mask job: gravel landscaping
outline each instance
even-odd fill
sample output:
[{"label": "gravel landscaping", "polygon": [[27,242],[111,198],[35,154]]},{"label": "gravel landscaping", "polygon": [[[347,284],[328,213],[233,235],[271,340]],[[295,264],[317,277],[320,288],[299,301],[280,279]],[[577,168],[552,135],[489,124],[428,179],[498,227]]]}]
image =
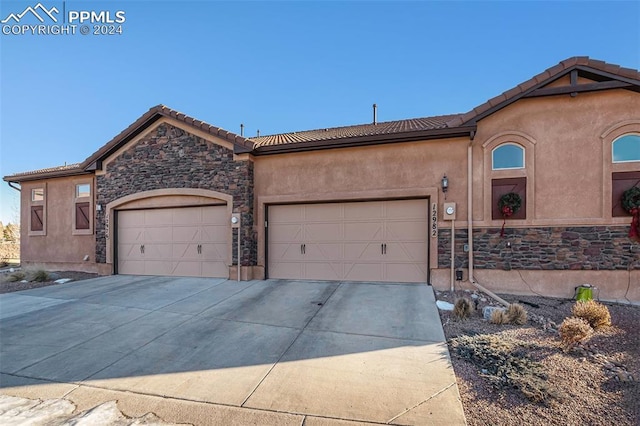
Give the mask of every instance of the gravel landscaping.
[{"label": "gravel landscaping", "polygon": [[[0,294],[13,292],[54,285],[65,285],[56,283],[55,281],[61,279],[70,279],[73,281],[78,281],[98,277],[98,274],[73,271],[59,271],[47,272],[48,276],[45,281],[29,281],[29,275],[27,272],[24,280],[16,281],[11,281],[11,272],[7,270],[0,275]],[[18,269],[16,272],[20,272]]]},{"label": "gravel landscaping", "polygon": [[525,325],[496,325],[482,318],[482,308],[492,302],[486,295],[478,294],[477,305],[469,292],[436,292],[436,299],[453,303],[460,297],[468,297],[473,306],[469,319],[457,320],[451,311],[439,310],[467,420],[469,425],[511,425],[534,424],[557,425],[640,425],[640,306],[606,304],[611,315],[611,326],[598,329],[589,340],[566,352],[562,350],[557,328],[566,317],[570,317],[575,300],[525,296],[499,295],[510,303],[519,303],[527,309],[528,319]]}]

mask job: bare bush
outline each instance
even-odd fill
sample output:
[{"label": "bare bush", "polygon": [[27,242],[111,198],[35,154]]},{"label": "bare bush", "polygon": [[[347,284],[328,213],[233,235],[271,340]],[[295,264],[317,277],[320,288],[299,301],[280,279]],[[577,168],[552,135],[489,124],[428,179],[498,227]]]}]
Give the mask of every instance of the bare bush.
[{"label": "bare bush", "polygon": [[569,351],[576,345],[589,339],[593,333],[593,329],[587,321],[581,318],[575,317],[570,317],[565,319],[558,329],[564,351]]},{"label": "bare bush", "polygon": [[470,317],[473,311],[473,305],[471,301],[467,298],[458,298],[455,302],[453,312],[453,316],[461,321]]},{"label": "bare bush", "polygon": [[587,321],[593,329],[597,330],[603,327],[611,326],[611,318],[609,310],[605,305],[593,300],[587,301],[578,301],[573,307],[572,312],[575,317],[581,318]]}]

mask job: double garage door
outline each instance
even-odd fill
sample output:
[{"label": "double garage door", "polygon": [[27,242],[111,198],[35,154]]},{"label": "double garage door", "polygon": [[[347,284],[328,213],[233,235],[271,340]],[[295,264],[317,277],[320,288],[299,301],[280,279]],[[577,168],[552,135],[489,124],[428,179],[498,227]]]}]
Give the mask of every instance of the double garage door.
[{"label": "double garage door", "polygon": [[201,207],[169,208],[122,211],[117,212],[117,256],[118,274],[213,277],[228,277],[227,257],[228,249],[228,214],[226,206],[205,206]]},{"label": "double garage door", "polygon": [[277,205],[268,207],[268,277],[273,278],[294,279],[402,282],[426,282],[428,274],[428,200],[395,200],[391,201],[288,205]]}]

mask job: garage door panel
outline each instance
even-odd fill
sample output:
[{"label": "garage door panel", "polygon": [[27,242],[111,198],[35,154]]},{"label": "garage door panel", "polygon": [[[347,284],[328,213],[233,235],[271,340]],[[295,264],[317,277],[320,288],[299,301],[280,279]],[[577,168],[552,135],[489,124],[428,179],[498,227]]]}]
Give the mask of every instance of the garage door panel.
[{"label": "garage door panel", "polygon": [[288,205],[284,206],[274,206],[270,207],[269,221],[273,223],[281,223],[285,224],[296,223],[303,221],[304,215],[304,206],[300,205]]},{"label": "garage door panel", "polygon": [[304,241],[338,241],[342,239],[342,235],[343,229],[341,223],[310,223],[305,226],[304,231]]},{"label": "garage door panel", "polygon": [[405,222],[386,222],[385,227],[385,241],[423,241],[425,235],[429,232],[425,221],[408,220]]},{"label": "garage door panel", "polygon": [[137,244],[121,243],[119,241],[118,248],[118,253],[122,253],[124,258],[131,259],[131,260],[142,259],[143,255],[142,256],[141,245]]},{"label": "garage door panel", "polygon": [[291,225],[289,224],[283,224],[281,225],[273,224],[271,228],[269,236],[270,242],[276,243],[289,242],[300,242],[303,240],[302,235],[303,231],[302,229],[302,225],[296,224]]},{"label": "garage door panel", "polygon": [[[426,282],[427,278],[428,238],[428,202],[423,200],[361,202],[269,207],[268,245],[268,275],[274,278],[372,281]],[[287,217],[295,219],[295,223],[287,222]],[[300,251],[300,244],[307,250]]]},{"label": "garage door panel", "polygon": [[313,262],[311,263],[305,263],[305,273],[304,275],[305,279],[316,280],[341,280],[344,274],[343,271],[343,264],[340,262]]},{"label": "garage door panel", "polygon": [[145,264],[144,260],[123,260],[118,262],[118,271],[128,271],[125,273],[129,274],[140,275],[145,275]]},{"label": "garage door panel", "polygon": [[379,222],[362,221],[364,222],[348,222],[344,223],[344,232],[343,239],[346,241],[365,241],[378,240],[382,241],[383,237],[383,224]]},{"label": "garage door panel", "polygon": [[380,219],[384,217],[384,202],[368,202],[364,203],[359,202],[355,203],[344,203],[344,219],[355,219],[359,220],[374,219]]},{"label": "garage door panel", "polygon": [[277,262],[272,265],[269,270],[271,275],[276,278],[287,279],[299,279],[304,276],[304,270],[303,268],[304,264],[300,262]]},{"label": "garage door panel", "polygon": [[204,261],[225,261],[227,254],[227,244],[223,243],[202,243],[201,248],[200,259]]},{"label": "garage door panel", "polygon": [[424,200],[403,200],[399,201],[387,202],[385,206],[386,208],[385,217],[391,219],[414,219],[423,220],[428,210],[428,203]]},{"label": "garage door panel", "polygon": [[319,204],[315,205],[304,206],[304,220],[306,223],[315,221],[326,222],[334,221],[338,222],[342,220],[342,206],[339,204]]},{"label": "garage door panel", "polygon": [[395,282],[423,282],[426,275],[427,274],[426,267],[421,267],[414,263],[385,263],[386,272],[385,270],[386,280],[384,281]]},{"label": "garage door panel", "polygon": [[197,226],[175,226],[169,229],[171,234],[169,240],[176,242],[183,242],[200,241],[202,238],[201,232],[201,228]]},{"label": "garage door panel", "polygon": [[173,219],[174,209],[155,209],[151,210],[144,210],[144,221],[145,226],[164,226],[173,224]]},{"label": "garage door panel", "polygon": [[228,277],[228,241],[230,228],[226,206],[204,206],[200,207],[174,208],[127,211],[118,211],[118,241],[117,252],[119,273],[132,274],[223,277]]},{"label": "garage door panel", "polygon": [[427,254],[427,249],[425,244],[421,242],[406,242],[402,243],[394,242],[388,242],[386,246],[385,254],[383,256],[386,261],[395,261],[416,262],[425,259]]},{"label": "garage door panel", "polygon": [[321,242],[319,243],[313,243],[305,244],[304,249],[304,253],[301,255],[301,259],[316,259],[329,261],[332,260],[339,260],[343,258],[343,248],[341,243],[325,243]]},{"label": "garage door panel", "polygon": [[344,280],[353,281],[383,281],[384,272],[382,263],[345,263],[345,269]]},{"label": "garage door panel", "polygon": [[200,237],[202,241],[226,241],[228,234],[228,225],[226,224],[224,225],[206,225],[201,228],[202,233]]},{"label": "garage door panel", "polygon": [[354,242],[344,243],[344,259],[351,261],[357,260],[366,261],[380,261],[382,257],[382,250],[381,243],[377,242],[357,243]]}]

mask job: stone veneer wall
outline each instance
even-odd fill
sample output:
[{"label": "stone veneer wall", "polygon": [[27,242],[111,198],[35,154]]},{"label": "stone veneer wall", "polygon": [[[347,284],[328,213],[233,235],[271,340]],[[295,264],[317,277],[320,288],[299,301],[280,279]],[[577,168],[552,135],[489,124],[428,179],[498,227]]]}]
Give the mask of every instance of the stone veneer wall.
[{"label": "stone veneer wall", "polygon": [[[171,188],[195,188],[212,190],[232,195],[234,202],[233,210],[241,213],[243,248],[241,255],[241,265],[246,266],[255,265],[257,258],[257,236],[253,223],[253,185],[254,173],[252,161],[234,161],[232,150],[209,142],[168,124],[160,124],[157,129],[124,152],[107,166],[106,175],[96,176],[96,185],[97,203],[103,206],[119,198],[143,191]],[[105,209],[96,212],[96,259],[98,263],[106,263]],[[237,262],[236,230],[234,232],[233,263]]]},{"label": "stone veneer wall", "polygon": [[[583,227],[546,227],[505,229],[505,237],[500,237],[500,228],[486,228],[474,229],[474,269],[492,269],[509,270],[513,269],[534,270],[621,270],[640,269],[640,243],[628,239],[629,226],[585,226]],[[441,269],[450,267],[450,245],[451,230],[440,229],[438,239],[438,265]],[[468,268],[468,254],[462,250],[467,241],[467,229],[455,230],[456,244],[455,268]]]}]

